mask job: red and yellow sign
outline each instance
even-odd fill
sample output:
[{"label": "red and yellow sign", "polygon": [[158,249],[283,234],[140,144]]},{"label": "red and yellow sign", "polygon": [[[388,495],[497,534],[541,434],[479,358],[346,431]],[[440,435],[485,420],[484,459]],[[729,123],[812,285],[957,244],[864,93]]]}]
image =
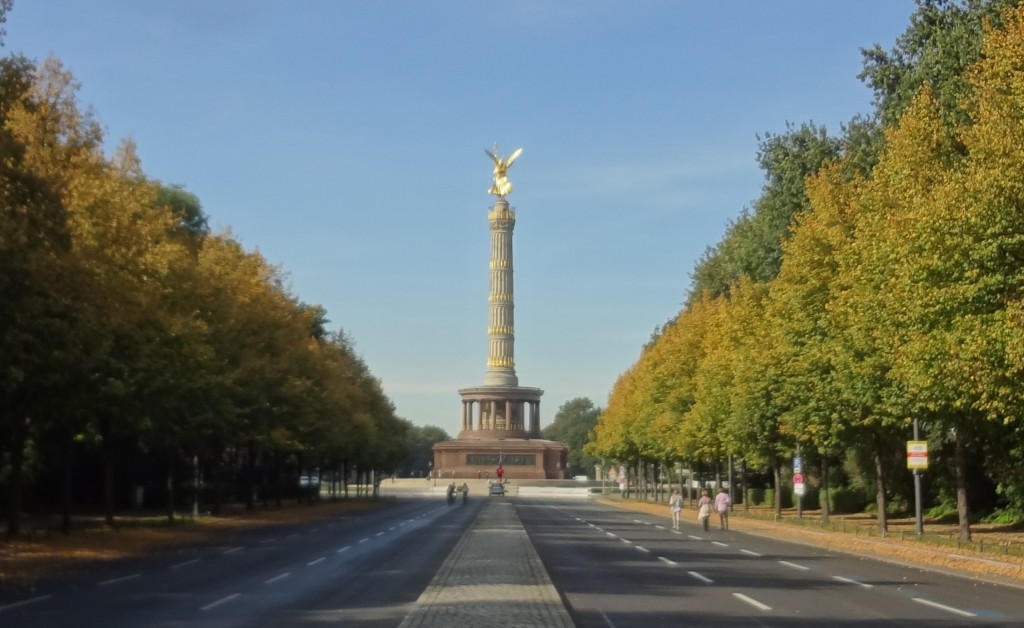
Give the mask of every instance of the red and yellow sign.
[{"label": "red and yellow sign", "polygon": [[912,470],[915,469],[928,469],[928,454],[927,441],[907,441],[907,468]]}]

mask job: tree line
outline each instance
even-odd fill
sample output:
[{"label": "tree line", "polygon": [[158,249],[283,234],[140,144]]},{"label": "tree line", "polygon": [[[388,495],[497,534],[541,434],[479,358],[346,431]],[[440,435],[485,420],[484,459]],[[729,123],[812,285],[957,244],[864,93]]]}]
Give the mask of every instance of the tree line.
[{"label": "tree line", "polygon": [[707,251],[694,269],[692,290],[680,313],[655,332],[636,362],[618,378],[587,446],[589,453],[635,466],[683,463],[711,470],[733,457],[776,489],[774,507],[781,510],[783,481],[797,452],[821,492],[822,518],[829,518],[830,494],[839,486],[864,492],[884,534],[888,515],[914,501],[904,453],[916,419],[931,458],[925,477],[926,502],[932,515],[956,517],[962,541],[970,541],[972,522],[983,516],[1011,523],[1024,517],[1024,285],[1024,11],[1015,0],[919,0],[909,25],[890,51],[876,45],[863,51],[863,79],[875,94],[873,114],[852,119],[837,137],[811,122],[760,138],[758,160],[767,177],[761,196],[730,225],[722,240]]},{"label": "tree line", "polygon": [[[100,125],[78,101],[78,84],[56,58],[38,62],[11,54],[0,60],[0,479],[8,535],[19,534],[24,513],[60,513],[61,526],[68,531],[75,510],[101,511],[112,525],[115,511],[141,496],[146,504],[164,508],[173,522],[176,508],[200,502],[215,513],[227,502],[276,501],[296,494],[299,475],[363,479],[394,470],[406,456],[411,423],[401,418],[344,332],[330,329],[324,308],[302,302],[286,284],[282,271],[255,252],[245,250],[230,232],[211,233],[198,198],[183,188],[146,177],[131,141],[123,142],[112,156],[105,156]],[[9,0],[0,4],[0,15],[10,8]]]}]

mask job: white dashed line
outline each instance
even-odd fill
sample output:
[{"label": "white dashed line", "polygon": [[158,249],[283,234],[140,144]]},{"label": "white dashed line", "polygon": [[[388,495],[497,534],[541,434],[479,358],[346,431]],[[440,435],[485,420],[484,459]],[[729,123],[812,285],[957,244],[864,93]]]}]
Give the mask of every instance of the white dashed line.
[{"label": "white dashed line", "polygon": [[768,611],[772,608],[741,593],[735,592],[734,591],[733,596],[741,600],[758,609],[764,611]]},{"label": "white dashed line", "polygon": [[658,556],[658,559],[663,562],[671,566],[675,566],[678,564],[677,563],[671,560],[661,556]]},{"label": "white dashed line", "polygon": [[314,560],[307,563],[307,566],[313,566],[325,560],[325,557],[321,557],[319,558]]},{"label": "white dashed line", "polygon": [[386,533],[382,531],[375,534],[375,537],[379,537]]},{"label": "white dashed line", "polygon": [[712,544],[717,546],[724,547],[728,547],[728,544],[722,542],[716,541],[712,541]]},{"label": "white dashed line", "polygon": [[98,583],[98,586],[105,586],[139,578],[141,577],[141,574],[133,574],[131,575],[125,576],[104,581]]},{"label": "white dashed line", "polygon": [[687,573],[694,578],[699,580],[707,584],[712,584],[713,580],[697,572],[693,571],[688,571]]},{"label": "white dashed line", "polygon": [[922,598],[912,598],[914,602],[916,602],[941,610],[965,617],[975,617],[978,616],[974,613],[960,609],[948,606]]},{"label": "white dashed line", "polygon": [[643,524],[644,522],[641,521],[636,519],[631,520],[635,523],[639,524]]},{"label": "white dashed line", "polygon": [[367,538],[364,538],[358,541],[359,545],[360,544],[370,541],[369,540],[368,536]]},{"label": "white dashed line", "polygon": [[200,562],[200,559],[196,558],[198,559],[194,559],[176,564],[170,566],[170,569],[176,569],[190,565]]},{"label": "white dashed line", "polygon": [[340,554],[350,549],[351,546],[346,546],[337,550],[337,553]]},{"label": "white dashed line", "polygon": [[612,538],[618,538],[616,534],[610,532],[606,532],[606,535]]},{"label": "white dashed line", "polygon": [[269,539],[264,539],[260,541],[260,544],[267,544],[275,542],[278,539],[274,538],[267,538]]},{"label": "white dashed line", "polygon": [[223,554],[230,554],[235,553],[241,551],[245,549],[243,546],[238,546],[224,551]]},{"label": "white dashed line", "polygon": [[218,600],[200,608],[200,610],[205,611],[209,610],[216,607],[220,605],[231,601],[239,597],[242,594],[236,593],[229,595],[224,597]]},{"label": "white dashed line", "polygon": [[763,555],[761,554],[750,550],[744,549],[740,549],[739,551],[748,555],[756,557],[760,557]]},{"label": "white dashed line", "polygon": [[50,599],[53,596],[49,595],[41,596],[17,602],[2,606],[0,606],[0,611],[11,609],[28,605],[36,603]]},{"label": "white dashed line", "polygon": [[627,539],[621,538],[623,539],[620,539],[623,543],[630,544],[633,542]]},{"label": "white dashed line", "polygon": [[786,566],[799,570],[806,571],[810,569],[809,567],[801,565],[787,561],[781,561],[780,559],[779,563]]},{"label": "white dashed line", "polygon": [[873,585],[855,580],[853,579],[840,576],[832,576],[833,579],[841,582],[858,585],[864,588],[873,588]]},{"label": "white dashed line", "polygon": [[653,526],[657,529],[661,530],[665,530],[664,526],[658,525]]},{"label": "white dashed line", "polygon": [[269,585],[289,577],[291,575],[289,571],[264,581],[265,585]]},{"label": "white dashed line", "polygon": [[642,546],[637,545],[636,548],[639,551],[646,553],[650,553],[650,550]]}]

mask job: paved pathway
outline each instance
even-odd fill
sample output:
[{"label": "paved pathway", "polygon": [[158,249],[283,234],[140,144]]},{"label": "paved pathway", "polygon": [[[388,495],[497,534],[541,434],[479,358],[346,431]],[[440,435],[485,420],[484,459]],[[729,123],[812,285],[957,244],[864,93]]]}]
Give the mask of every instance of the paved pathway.
[{"label": "paved pathway", "polygon": [[471,527],[454,548],[430,584],[417,601],[415,609],[402,622],[399,628],[422,628],[563,627],[570,628],[574,625],[510,502],[501,498],[489,498]]}]

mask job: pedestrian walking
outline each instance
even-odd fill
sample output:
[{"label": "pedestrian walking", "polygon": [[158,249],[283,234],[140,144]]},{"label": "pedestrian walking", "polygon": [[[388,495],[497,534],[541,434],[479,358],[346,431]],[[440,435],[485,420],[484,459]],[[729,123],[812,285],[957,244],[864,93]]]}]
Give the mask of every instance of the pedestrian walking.
[{"label": "pedestrian walking", "polygon": [[701,523],[705,532],[707,532],[709,528],[709,520],[712,501],[708,495],[707,490],[701,490],[701,496],[698,501],[698,519]]},{"label": "pedestrian walking", "polygon": [[456,485],[453,480],[447,488],[447,503],[449,507],[453,505],[455,500]]},{"label": "pedestrian walking", "polygon": [[669,499],[669,504],[671,512],[672,522],[672,528],[678,530],[680,527],[680,516],[682,505],[682,499],[678,489],[674,489]]},{"label": "pedestrian walking", "polygon": [[719,492],[716,497],[714,502],[715,508],[719,516],[720,526],[720,530],[728,530],[728,522],[729,512],[731,505],[731,499],[724,487],[720,487]]}]

